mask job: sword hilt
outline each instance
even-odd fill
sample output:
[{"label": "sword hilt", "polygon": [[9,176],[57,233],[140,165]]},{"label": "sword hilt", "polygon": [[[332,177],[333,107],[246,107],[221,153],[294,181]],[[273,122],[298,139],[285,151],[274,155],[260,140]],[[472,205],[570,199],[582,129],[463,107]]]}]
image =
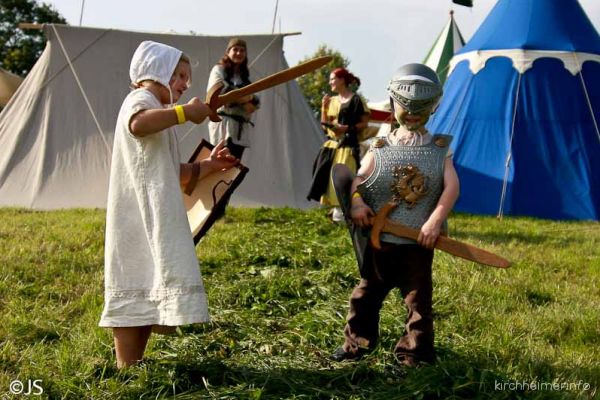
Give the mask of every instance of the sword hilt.
[{"label": "sword hilt", "polygon": [[222,120],[217,113],[217,109],[223,104],[219,104],[219,97],[224,86],[223,82],[217,82],[208,90],[205,102],[213,112],[208,116],[211,121],[215,122],[219,122]]},{"label": "sword hilt", "polygon": [[381,249],[380,235],[384,230],[385,225],[387,217],[392,210],[398,205],[392,202],[388,202],[378,211],[372,221],[371,235],[370,238],[371,243],[375,249]]}]

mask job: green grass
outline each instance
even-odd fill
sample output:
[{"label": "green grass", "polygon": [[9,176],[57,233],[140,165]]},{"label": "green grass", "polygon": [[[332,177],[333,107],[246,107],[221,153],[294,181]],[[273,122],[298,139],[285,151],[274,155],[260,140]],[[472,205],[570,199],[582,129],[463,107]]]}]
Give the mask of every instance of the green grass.
[{"label": "green grass", "polygon": [[[545,221],[526,218],[494,218],[457,214],[449,223],[453,237],[504,255],[515,263],[508,271],[485,267],[437,252],[434,264],[434,304],[438,363],[412,370],[395,367],[391,350],[401,333],[405,312],[398,294],[389,295],[382,311],[379,347],[359,363],[332,363],[326,358],[341,342],[348,297],[359,276],[345,228],[328,222],[323,210],[300,211],[289,209],[229,209],[225,218],[218,222],[197,248],[213,321],[208,324],[184,327],[174,336],[152,336],[144,363],[121,372],[116,370],[110,331],[97,327],[103,300],[103,254],[104,210],[40,212],[0,208],[0,398],[12,398],[7,387],[14,380],[41,380],[45,399],[154,399],[158,398],[325,399],[456,399],[468,398],[531,399],[593,398],[600,395],[600,227],[598,223]],[[536,383],[545,389],[517,390]],[[547,387],[555,382],[558,391]]]}]

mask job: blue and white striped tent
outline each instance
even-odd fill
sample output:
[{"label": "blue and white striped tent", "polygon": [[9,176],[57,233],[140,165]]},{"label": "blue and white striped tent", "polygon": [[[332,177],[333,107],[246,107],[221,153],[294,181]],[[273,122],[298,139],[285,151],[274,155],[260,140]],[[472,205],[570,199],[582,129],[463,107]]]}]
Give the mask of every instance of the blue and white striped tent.
[{"label": "blue and white striped tent", "polygon": [[577,0],[499,0],[475,34],[451,61],[450,73],[445,85],[442,102],[428,125],[429,131],[453,134],[454,161],[461,181],[461,194],[455,209],[478,214],[523,215],[554,219],[600,220],[600,37]]}]

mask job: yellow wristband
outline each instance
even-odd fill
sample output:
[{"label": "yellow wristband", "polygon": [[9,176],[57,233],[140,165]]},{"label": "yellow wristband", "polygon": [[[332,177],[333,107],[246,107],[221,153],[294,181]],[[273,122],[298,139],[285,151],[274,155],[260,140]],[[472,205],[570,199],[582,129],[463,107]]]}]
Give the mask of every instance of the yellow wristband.
[{"label": "yellow wristband", "polygon": [[354,191],[352,194],[351,199],[362,197],[360,193],[358,191]]},{"label": "yellow wristband", "polygon": [[186,122],[185,113],[182,105],[177,105],[174,107],[177,117],[178,124],[182,124]]}]

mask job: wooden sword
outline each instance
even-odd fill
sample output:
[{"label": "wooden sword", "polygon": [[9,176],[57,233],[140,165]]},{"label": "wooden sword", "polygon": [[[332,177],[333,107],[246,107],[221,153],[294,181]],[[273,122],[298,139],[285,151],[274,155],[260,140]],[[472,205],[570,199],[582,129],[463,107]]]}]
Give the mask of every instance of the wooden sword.
[{"label": "wooden sword", "polygon": [[327,64],[332,60],[332,56],[323,56],[315,58],[293,67],[280,71],[241,88],[222,94],[221,91],[224,85],[223,82],[218,82],[209,89],[207,93],[206,102],[213,112],[209,117],[211,121],[216,122],[222,121],[216,112],[218,108],[225,104],[229,104],[241,98],[289,81],[315,70]]},{"label": "wooden sword", "polygon": [[[507,268],[512,264],[507,260],[495,254],[469,244],[462,242],[440,235],[435,244],[435,248],[456,256],[485,265],[501,268]],[[370,240],[374,248],[381,249],[380,235],[382,232],[386,233],[390,233],[396,236],[417,240],[420,231],[390,220],[387,217],[392,210],[397,206],[395,203],[386,203],[380,210],[372,220],[372,227]]]}]

